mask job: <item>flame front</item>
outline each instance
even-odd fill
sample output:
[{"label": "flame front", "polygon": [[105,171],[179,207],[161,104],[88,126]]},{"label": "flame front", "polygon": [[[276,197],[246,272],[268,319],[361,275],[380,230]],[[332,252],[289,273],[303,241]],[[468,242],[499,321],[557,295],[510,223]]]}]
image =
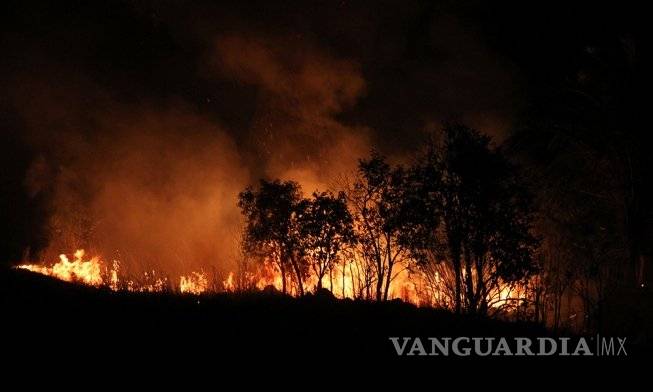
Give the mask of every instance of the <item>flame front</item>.
[{"label": "flame front", "polygon": [[[74,253],[74,261],[71,262],[65,254],[59,255],[60,261],[50,267],[34,264],[20,265],[18,268],[27,270],[54,277],[69,282],[80,282],[89,285],[96,286],[100,286],[104,284],[104,280],[102,275],[102,263],[98,257],[93,257],[84,261],[85,252],[82,248]],[[113,270],[111,274],[112,280],[115,274],[116,286],[117,284],[117,272]]]},{"label": "flame front", "polygon": [[203,293],[208,290],[208,280],[206,276],[203,272],[192,272],[189,275],[180,277],[180,283],[179,287],[181,293],[188,293],[198,295]]},{"label": "flame front", "polygon": [[[148,292],[153,293],[169,291],[170,285],[168,278],[156,271],[146,271],[141,276],[127,278],[120,275],[120,264],[119,260],[113,260],[110,267],[106,265],[99,256],[85,258],[86,251],[79,249],[74,252],[74,260],[70,261],[67,255],[61,254],[58,262],[49,266],[41,264],[25,264],[15,267],[21,269],[53,277],[64,281],[80,283],[96,287],[105,287],[113,291]],[[208,290],[208,280],[204,272],[192,272],[188,275],[180,278],[179,290],[181,293],[200,294]]]},{"label": "flame front", "polygon": [[[153,270],[145,272],[139,276],[126,277],[121,275],[121,266],[119,261],[115,260],[108,267],[99,256],[87,257],[83,248],[74,252],[72,262],[66,254],[59,255],[59,262],[49,266],[40,264],[25,264],[17,266],[18,268],[53,277],[68,282],[74,282],[96,287],[105,287],[114,291],[119,291],[159,293],[174,290],[167,277],[161,273]],[[419,306],[448,307],[452,305],[446,301],[446,289],[439,272],[435,272],[435,278],[430,280],[424,273],[403,268],[394,273],[390,284],[389,299],[399,299]],[[322,278],[322,287],[331,291],[336,298],[368,299],[372,298],[370,280],[366,281],[354,259],[348,264],[334,266],[332,270]],[[265,262],[248,271],[236,273],[230,272],[221,283],[221,291],[232,292],[246,290],[266,290],[269,286],[281,292],[283,285],[283,279],[279,269],[270,263]],[[493,308],[509,307],[528,297],[526,286],[515,284],[502,284],[488,293],[488,305]],[[209,279],[203,271],[193,271],[179,277],[178,292],[185,294],[199,295],[204,293],[220,291],[209,284]],[[319,281],[315,275],[308,275],[303,282],[305,289],[316,289]],[[297,295],[298,291],[294,280],[287,276],[288,294]]]}]

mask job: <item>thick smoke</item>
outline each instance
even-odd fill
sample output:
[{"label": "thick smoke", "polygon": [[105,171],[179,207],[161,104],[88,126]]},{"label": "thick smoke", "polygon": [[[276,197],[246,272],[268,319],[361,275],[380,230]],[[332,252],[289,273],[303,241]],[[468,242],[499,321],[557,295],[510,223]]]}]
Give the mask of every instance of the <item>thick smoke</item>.
[{"label": "thick smoke", "polygon": [[[15,84],[14,101],[26,124],[25,139],[38,153],[27,173],[25,184],[31,198],[46,193],[50,210],[48,222],[49,245],[40,257],[52,261],[60,254],[83,248],[108,260],[119,259],[128,273],[138,273],[153,269],[166,272],[172,277],[190,270],[215,268],[222,273],[234,268],[241,224],[236,202],[238,192],[261,177],[299,180],[306,193],[326,189],[335,176],[354,170],[357,159],[369,152],[368,128],[346,126],[335,117],[357,101],[365,89],[365,82],[356,63],[326,55],[315,48],[278,45],[273,42],[235,36],[217,38],[211,67],[218,77],[229,77],[258,89],[257,108],[250,129],[227,130],[214,119],[197,113],[183,100],[129,103],[116,100],[113,93],[85,79],[68,74],[59,81],[28,77]],[[230,134],[246,133],[250,136],[239,147]]]},{"label": "thick smoke", "polygon": [[82,89],[70,89],[77,84],[72,80],[66,80],[66,90],[59,84],[30,82],[30,93],[18,98],[18,102],[27,97],[34,105],[22,105],[28,129],[25,137],[40,152],[28,171],[25,185],[31,197],[45,192],[50,200],[49,245],[42,257],[48,260],[56,260],[56,255],[83,248],[108,260],[119,259],[127,271],[137,273],[154,269],[174,275],[198,269],[216,267],[222,272],[232,266],[236,254],[240,215],[236,205],[236,194],[250,182],[249,173],[232,139],[218,124],[194,112],[181,101],[159,107],[119,104],[96,92],[97,86],[84,84]]},{"label": "thick smoke", "polygon": [[[509,113],[511,74],[463,25],[417,3],[372,9],[366,5],[275,7],[254,14],[239,2],[223,8],[208,2],[195,8],[170,3],[138,6],[120,2],[70,8],[46,7],[31,18],[12,18],[14,31],[1,42],[7,61],[0,63],[0,82],[6,94],[0,98],[1,126],[13,129],[11,138],[24,148],[31,164],[14,167],[24,182],[9,189],[45,206],[47,243],[43,252],[33,243],[30,259],[56,260],[56,255],[83,247],[108,259],[118,258],[128,269],[161,269],[173,275],[194,269],[215,267],[222,272],[233,269],[241,223],[236,201],[238,192],[262,177],[297,180],[306,194],[328,188],[340,175],[352,172],[358,160],[375,147],[398,161],[413,155],[426,133],[452,114],[493,134],[501,133]],[[37,221],[16,212],[13,220],[24,220],[24,231],[35,231]],[[29,241],[6,241],[13,246],[30,247]]]},{"label": "thick smoke", "polygon": [[299,181],[308,192],[327,188],[334,178],[353,169],[358,159],[369,152],[370,129],[363,127],[350,126],[338,120],[337,116],[354,105],[365,91],[365,82],[358,65],[354,62],[329,56],[304,42],[299,42],[290,38],[262,39],[249,36],[232,35],[219,37],[216,42],[215,68],[220,74],[258,87],[257,109],[250,134],[252,147],[257,155],[264,160],[265,176]]}]

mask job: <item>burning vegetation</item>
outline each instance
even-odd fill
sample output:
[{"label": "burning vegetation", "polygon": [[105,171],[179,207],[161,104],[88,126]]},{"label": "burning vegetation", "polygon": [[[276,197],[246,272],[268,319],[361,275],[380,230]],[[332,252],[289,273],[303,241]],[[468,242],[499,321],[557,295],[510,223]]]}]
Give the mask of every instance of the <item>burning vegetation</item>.
[{"label": "burning vegetation", "polygon": [[137,278],[130,278],[120,274],[120,262],[115,260],[109,265],[98,256],[94,256],[90,258],[85,258],[85,251],[81,249],[74,251],[74,261],[70,262],[67,255],[63,254],[59,256],[60,261],[49,266],[45,263],[41,264],[21,264],[17,268],[27,270],[56,278],[64,281],[85,284],[91,286],[108,288],[114,291],[122,290],[132,292],[167,292],[175,289],[180,293],[188,293],[198,295],[208,291],[208,282],[205,272],[194,272],[179,277],[179,284],[173,288],[166,276],[154,270],[145,272]]},{"label": "burning vegetation", "polygon": [[174,292],[197,295],[210,293],[273,289],[296,297],[326,289],[336,297],[380,301],[399,299],[418,305],[444,308],[459,312],[489,314],[534,315],[538,285],[538,268],[534,256],[539,241],[531,234],[533,215],[528,195],[520,185],[514,169],[500,152],[489,147],[489,139],[466,127],[454,125],[446,127],[442,140],[434,140],[411,167],[393,166],[376,153],[361,161],[352,180],[342,179],[338,191],[316,192],[305,198],[298,182],[262,180],[257,188],[248,187],[238,195],[238,205],[245,220],[238,246],[241,250],[236,271],[208,274],[202,270],[181,273],[175,278],[167,271],[151,269],[135,274],[121,270],[122,260],[105,261],[99,254],[88,258],[84,250],[75,250],[73,262],[63,253],[56,264],[25,264],[17,267],[67,281],[131,292]]},{"label": "burning vegetation", "polygon": [[[94,286],[101,286],[110,282],[107,279],[107,272],[98,256],[84,261],[85,252],[82,248],[74,253],[74,261],[71,262],[65,254],[61,254],[59,262],[48,267],[36,264],[26,264],[18,266],[18,268],[27,270],[45,275],[54,277],[69,282],[78,282]],[[117,282],[117,269],[108,272],[112,283]]]},{"label": "burning vegetation", "polygon": [[[0,45],[6,54],[0,64],[0,122],[2,167],[0,201],[2,263],[17,267],[7,278],[59,288],[63,285],[29,273],[39,274],[88,287],[64,287],[64,292],[88,293],[117,302],[135,302],[135,316],[143,305],[174,312],[173,302],[186,303],[204,317],[204,303],[236,303],[245,297],[265,308],[266,299],[291,304],[312,303],[335,297],[337,306],[378,309],[426,307],[464,314],[527,320],[550,327],[553,332],[622,333],[648,337],[653,329],[651,269],[653,265],[653,156],[644,107],[640,28],[629,16],[647,15],[630,6],[625,13],[585,6],[543,7],[535,13],[516,2],[470,6],[449,2],[433,6],[421,1],[371,4],[352,2],[306,2],[302,5],[219,3],[108,1],[89,4],[51,5],[21,1],[9,8]],[[43,292],[2,284],[5,293],[30,300]],[[356,326],[369,335],[378,329]],[[557,33],[546,34],[553,22]],[[84,306],[80,318],[94,307]]]}]

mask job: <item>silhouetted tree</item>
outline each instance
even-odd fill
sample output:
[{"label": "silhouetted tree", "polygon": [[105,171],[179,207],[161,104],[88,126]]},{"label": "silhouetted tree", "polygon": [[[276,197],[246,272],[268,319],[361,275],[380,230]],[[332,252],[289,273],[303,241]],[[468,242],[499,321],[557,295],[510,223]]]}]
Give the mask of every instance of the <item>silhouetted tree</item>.
[{"label": "silhouetted tree", "polygon": [[413,213],[402,213],[410,223],[405,242],[420,265],[438,263],[449,258],[453,270],[454,308],[460,313],[464,299],[465,309],[470,312],[487,312],[488,296],[492,289],[496,290],[501,283],[519,281],[535,270],[533,254],[537,241],[530,232],[533,219],[533,202],[516,175],[516,171],[499,150],[493,150],[490,146],[490,139],[474,130],[461,125],[447,125],[444,129],[444,140],[440,143],[432,142],[419,162],[411,171],[409,196],[404,199],[404,206]]},{"label": "silhouetted tree", "polygon": [[310,199],[303,200],[300,205],[298,219],[301,248],[317,279],[316,291],[322,288],[322,281],[326,273],[331,271],[340,258],[343,249],[354,242],[353,219],[348,210],[344,193],[340,193],[336,196],[329,192],[317,193]]},{"label": "silhouetted tree", "polygon": [[297,221],[297,213],[302,201],[300,186],[292,181],[282,182],[277,180],[270,182],[262,179],[258,190],[248,188],[239,194],[239,200],[238,205],[246,219],[246,226],[243,238],[243,248],[247,253],[259,255],[272,260],[279,267],[282,277],[282,289],[285,294],[287,290],[286,283],[286,276],[290,267],[294,273],[299,294],[303,296],[303,277],[306,271],[301,255],[300,242]]},{"label": "silhouetted tree", "polygon": [[358,236],[358,242],[361,249],[361,257],[365,258],[365,264],[374,268],[376,280],[375,297],[377,301],[387,300],[389,291],[390,283],[394,277],[393,270],[396,264],[406,259],[409,253],[405,243],[400,239],[404,232],[405,221],[401,218],[402,210],[401,206],[407,187],[405,170],[400,167],[393,168],[385,162],[384,158],[374,152],[369,160],[359,160],[358,174],[351,188],[347,193],[347,198],[353,213],[354,221]]}]

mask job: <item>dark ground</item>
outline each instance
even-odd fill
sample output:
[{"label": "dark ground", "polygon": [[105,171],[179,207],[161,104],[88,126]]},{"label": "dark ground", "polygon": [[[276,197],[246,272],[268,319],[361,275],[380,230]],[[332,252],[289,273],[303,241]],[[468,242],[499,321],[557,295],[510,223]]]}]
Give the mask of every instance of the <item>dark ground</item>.
[{"label": "dark ground", "polygon": [[[461,336],[533,337],[554,335],[538,325],[459,316],[444,311],[420,308],[401,302],[373,303],[334,299],[326,295],[309,295],[299,300],[273,293],[225,294],[198,297],[167,294],[118,293],[71,284],[25,271],[2,269],[0,273],[0,301],[4,346],[3,354],[11,358],[14,364],[26,367],[49,367],[53,364],[73,364],[77,366],[110,366],[118,364],[122,368],[158,364],[170,365],[176,362],[185,366],[207,368],[218,364],[238,368],[263,364],[269,366],[314,367],[315,372],[337,370],[340,364],[374,365],[379,364],[417,365],[469,363],[469,358],[397,357],[388,336],[430,337]],[[507,358],[482,358],[487,363],[504,367]],[[643,345],[629,347],[630,359],[647,348]],[[539,359],[519,358],[522,364]],[[328,364],[326,368],[319,367],[320,362]]]}]

